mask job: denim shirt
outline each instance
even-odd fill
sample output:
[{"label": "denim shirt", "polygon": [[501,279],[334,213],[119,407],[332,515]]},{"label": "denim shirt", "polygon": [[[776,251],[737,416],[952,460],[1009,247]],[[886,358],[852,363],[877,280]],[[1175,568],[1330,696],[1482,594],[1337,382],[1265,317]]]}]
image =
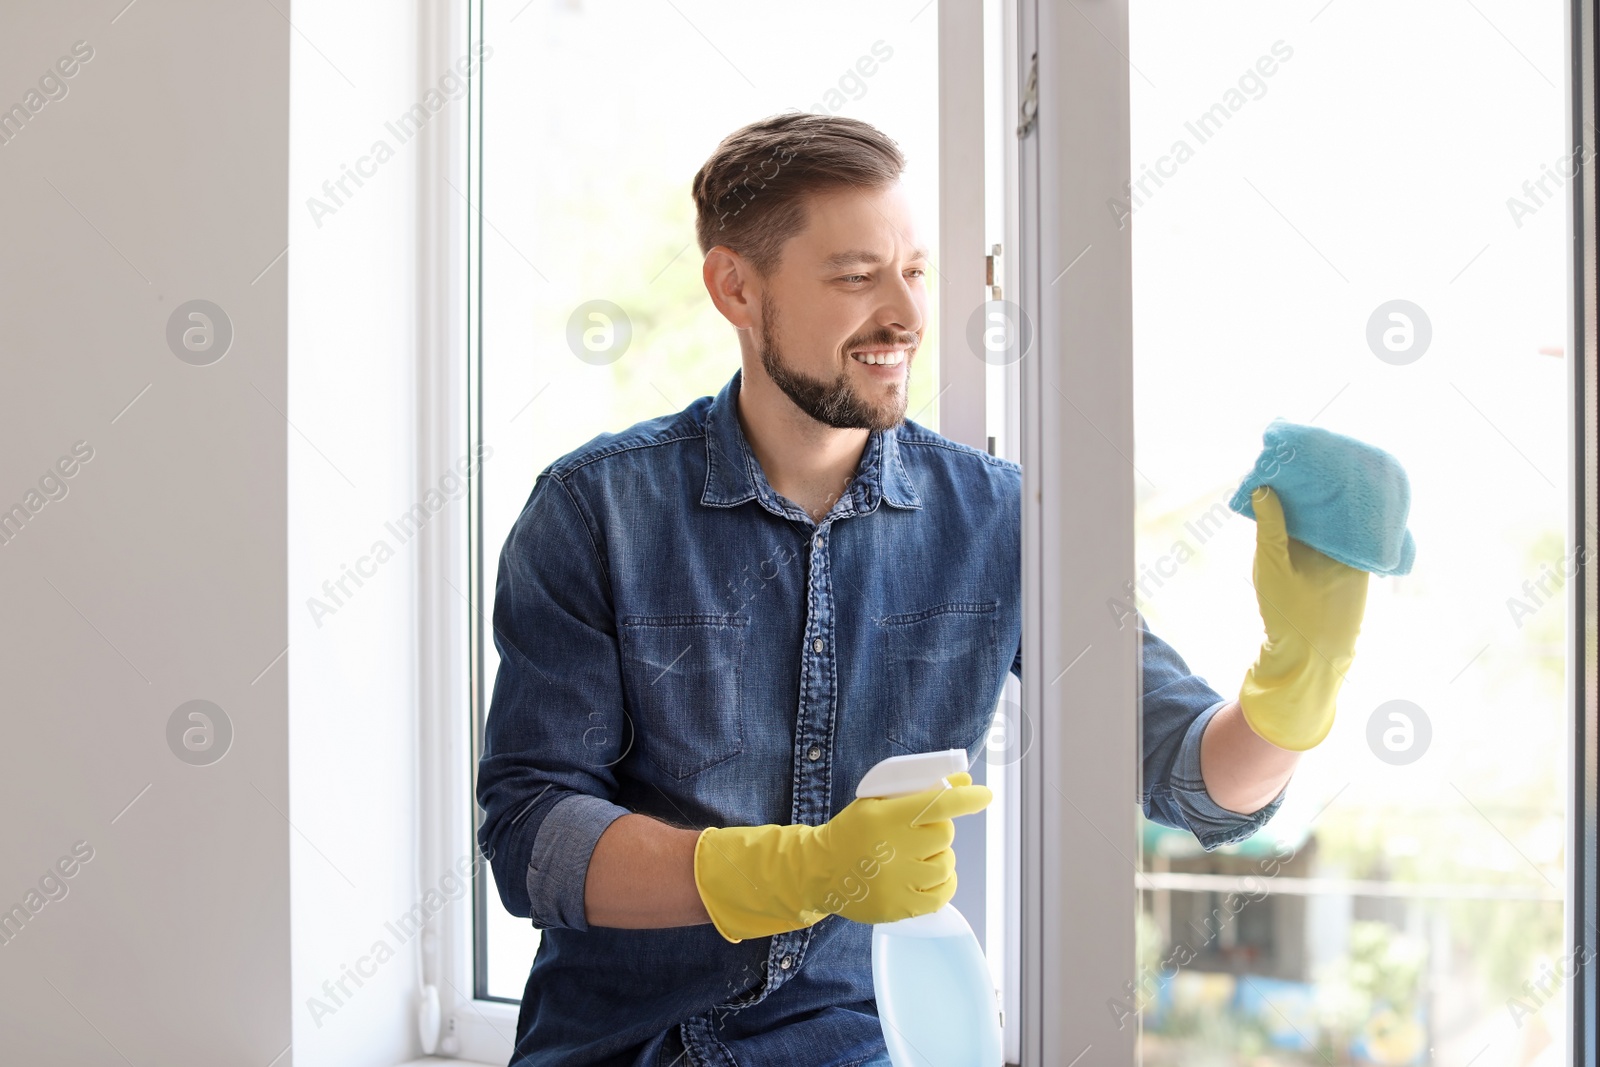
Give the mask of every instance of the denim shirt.
[{"label": "denim shirt", "polygon": [[[584,906],[585,875],[598,837],[620,815],[639,812],[683,828],[825,822],[848,804],[863,773],[886,756],[958,747],[980,756],[1007,672],[1021,672],[1021,466],[949,440],[912,421],[870,434],[854,477],[820,523],[771,488],[745,439],[734,406],[742,375],[737,371],[715,397],[700,397],[681,411],[596,437],[542,470],[501,551],[492,617],[499,656],[476,790],[484,815],[479,835],[506,910],[543,930],[518,1021],[513,1065],[664,1067],[687,1049],[685,1064],[887,1064],[873,995],[869,926],[831,915],[803,930],[729,943],[709,924],[642,930],[588,926]],[[1283,796],[1252,816],[1225,811],[1207,796],[1199,769],[1200,733],[1225,700],[1145,626],[1141,615],[1143,809],[1151,820],[1192,832],[1207,849],[1250,836],[1274,814]]]}]

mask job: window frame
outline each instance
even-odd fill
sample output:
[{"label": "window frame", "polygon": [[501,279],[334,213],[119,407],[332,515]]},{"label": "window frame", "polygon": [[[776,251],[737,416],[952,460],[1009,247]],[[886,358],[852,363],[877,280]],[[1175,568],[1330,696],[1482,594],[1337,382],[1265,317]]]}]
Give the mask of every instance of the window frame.
[{"label": "window frame", "polygon": [[1572,763],[1569,768],[1567,894],[1565,923],[1567,949],[1589,964],[1578,969],[1568,988],[1567,1063],[1574,1065],[1600,1062],[1600,1009],[1596,971],[1600,942],[1600,808],[1597,798],[1600,776],[1600,658],[1592,651],[1600,647],[1600,571],[1592,565],[1600,523],[1600,488],[1597,484],[1596,444],[1600,442],[1600,401],[1597,397],[1600,315],[1597,218],[1596,135],[1600,20],[1596,0],[1571,0],[1566,29],[1568,146],[1578,163],[1578,173],[1568,186],[1568,276],[1570,285],[1567,339],[1569,382],[1568,436],[1570,449],[1568,541],[1578,562],[1579,574],[1567,584],[1568,632],[1567,695]]},{"label": "window frame", "polygon": [[[1065,6],[1021,0],[1016,65],[1024,88],[1037,70],[1037,109],[1018,115],[1019,302],[1034,326],[1036,355],[1020,360],[1023,487],[1023,709],[1035,725],[1035,742],[1020,762],[1021,854],[1020,1064],[1073,1064],[1093,1047],[1096,1063],[1136,1063],[1138,1028],[1116,1029],[1106,994],[1134,976],[1137,896],[1125,857],[1137,856],[1138,722],[1125,711],[1137,706],[1138,628],[1119,629],[1099,606],[1116,593],[1115,576],[1135,573],[1133,451],[1131,230],[1116,228],[1103,205],[1103,190],[1121,188],[1129,172],[1128,0]],[[1057,284],[1086,248],[1067,285]],[[1049,551],[1070,542],[1072,553]]]}]

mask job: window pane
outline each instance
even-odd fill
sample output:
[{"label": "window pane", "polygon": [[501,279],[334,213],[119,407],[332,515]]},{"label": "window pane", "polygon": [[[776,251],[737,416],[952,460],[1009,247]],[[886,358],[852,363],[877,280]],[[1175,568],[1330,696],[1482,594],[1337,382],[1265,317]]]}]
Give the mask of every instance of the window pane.
[{"label": "window pane", "polygon": [[[861,118],[893,136],[909,160],[904,182],[922,231],[938,248],[937,5],[924,0],[863,5],[837,1],[769,5],[691,0],[642,5],[615,0],[486,0],[484,35],[492,52],[484,61],[483,432],[491,451],[483,475],[483,582],[478,602],[489,611],[500,548],[540,469],[598,434],[681,409],[699,396],[715,394],[740,365],[737,338],[706,295],[695,237],[690,180],[721,139],[744,124],[791,108]],[[507,915],[488,887],[487,995],[519,1000],[539,935],[526,920]],[[929,299],[930,323],[910,378],[909,414],[937,429],[938,300]],[[486,638],[484,678],[493,680],[498,657]]]},{"label": "window pane", "polygon": [[1371,577],[1364,622],[1331,735],[1303,758],[1281,810],[1256,838],[1206,854],[1189,834],[1145,823],[1139,1008],[1145,1064],[1526,1064],[1559,1058],[1565,1026],[1561,984],[1565,821],[1564,574],[1567,469],[1563,6],[1550,2],[1285,5],[1235,0],[1134,0],[1131,13],[1132,189],[1109,204],[1133,226],[1138,604],[1156,632],[1231,701],[1255,656],[1263,627],[1250,578],[1256,526],[1226,505],[1262,449],[1262,431],[1275,416],[1353,436],[1395,454],[1409,471],[1417,564],[1406,577]]}]

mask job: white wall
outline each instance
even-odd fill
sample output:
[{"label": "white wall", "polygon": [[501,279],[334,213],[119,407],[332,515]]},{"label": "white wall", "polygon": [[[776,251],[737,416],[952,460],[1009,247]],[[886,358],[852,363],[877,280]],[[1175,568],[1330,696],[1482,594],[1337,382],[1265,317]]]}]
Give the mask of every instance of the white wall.
[{"label": "white wall", "polygon": [[[180,1],[68,4],[9,2],[0,13],[0,108],[19,103],[79,40],[93,52],[58,92],[0,146],[5,228],[0,285],[0,509],[23,504],[49,467],[81,440],[94,455],[0,547],[0,673],[6,739],[0,746],[0,908],[20,903],[77,841],[91,855],[0,949],[0,1059],[17,1064],[269,1063],[291,1040],[287,726],[286,441],[285,405],[287,273],[279,255],[287,242],[290,27],[271,5]],[[196,297],[219,304],[234,327],[231,348],[208,367],[179,360],[165,338],[169,314]],[[167,742],[167,720],[183,702],[212,700],[233,725],[229,751],[208,767],[181,762]]]},{"label": "white wall", "polygon": [[[429,133],[402,146],[383,126],[420,99],[416,5],[314,0],[224,4],[173,0],[64,5],[31,0],[0,12],[0,108],[18,101],[80,39],[94,54],[0,149],[0,189],[7,194],[0,308],[0,511],[23,503],[50,466],[82,440],[94,453],[0,548],[0,688],[6,736],[0,747],[0,910],[17,903],[80,840],[94,853],[0,948],[0,1058],[9,1064],[392,1064],[415,1055],[416,941],[404,943],[384,927],[418,903],[416,564],[428,534],[401,546],[383,525],[408,510],[431,475],[415,462],[417,156]],[[180,360],[165,339],[169,313],[195,297],[219,304],[235,330],[226,356],[205,367]],[[234,729],[226,757],[204,766],[182,762],[167,741],[168,717],[194,698],[220,705]],[[305,202],[385,136],[398,150],[319,227]],[[318,625],[305,603],[383,537],[399,550]],[[357,986],[346,976],[383,938],[395,953]],[[336,1005],[321,986],[345,978]]]},{"label": "white wall", "polygon": [[[417,4],[390,0],[314,0],[296,6],[291,103],[289,416],[297,429],[288,442],[289,496],[290,779],[297,836],[290,841],[293,912],[292,1017],[296,1066],[381,1067],[420,1054],[414,1021],[420,941],[397,922],[419,902],[417,567],[434,538],[462,516],[456,508],[430,515],[421,535],[402,540],[390,527],[422,499],[418,461],[418,173],[427,147],[465,98],[429,115],[420,135],[403,141],[387,127],[419,102]],[[362,163],[381,139],[393,157]],[[378,562],[372,551],[381,540],[394,554]],[[368,171],[358,186],[345,169]]]}]

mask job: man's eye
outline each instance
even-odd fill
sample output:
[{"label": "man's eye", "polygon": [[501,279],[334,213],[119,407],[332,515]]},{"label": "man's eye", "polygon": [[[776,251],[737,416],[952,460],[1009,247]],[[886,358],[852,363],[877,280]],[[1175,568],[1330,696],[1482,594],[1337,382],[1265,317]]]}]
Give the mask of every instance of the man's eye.
[{"label": "man's eye", "polygon": [[[839,280],[847,282],[855,282],[867,280],[869,276],[862,274],[846,275]],[[911,268],[906,272],[910,275],[920,278],[926,275],[926,268]]]}]

